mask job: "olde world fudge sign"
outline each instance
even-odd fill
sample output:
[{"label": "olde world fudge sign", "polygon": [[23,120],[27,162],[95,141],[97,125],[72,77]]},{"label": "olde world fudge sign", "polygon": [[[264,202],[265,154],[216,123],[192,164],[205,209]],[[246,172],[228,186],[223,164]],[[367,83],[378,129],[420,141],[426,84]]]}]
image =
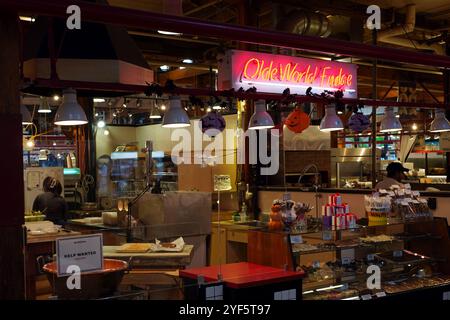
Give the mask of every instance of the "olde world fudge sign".
[{"label": "olde world fudge sign", "polygon": [[277,93],[281,93],[288,87],[291,93],[300,94],[305,94],[308,87],[312,87],[312,92],[317,93],[321,93],[325,90],[333,91],[340,90],[344,90],[344,97],[349,98],[357,98],[357,66],[352,64],[325,60],[321,60],[297,57],[236,50],[229,50],[220,63],[218,79],[219,81],[219,89],[223,90],[256,87],[258,92]]}]

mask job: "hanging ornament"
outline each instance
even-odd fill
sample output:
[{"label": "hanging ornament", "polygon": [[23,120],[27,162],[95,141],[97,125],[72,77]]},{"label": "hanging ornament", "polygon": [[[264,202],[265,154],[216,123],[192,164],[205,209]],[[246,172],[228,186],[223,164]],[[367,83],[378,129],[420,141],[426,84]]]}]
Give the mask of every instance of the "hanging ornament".
[{"label": "hanging ornament", "polygon": [[367,129],[370,125],[370,121],[369,117],[365,115],[361,112],[355,112],[350,118],[348,122],[348,125],[351,130],[355,132],[359,133]]},{"label": "hanging ornament", "polygon": [[217,112],[213,110],[213,111],[209,112],[204,116],[200,119],[200,123],[202,131],[202,132],[207,134],[210,136],[214,136],[221,132],[225,129],[226,124],[225,120],[222,115]]},{"label": "hanging ornament", "polygon": [[309,127],[310,123],[310,119],[309,117],[304,111],[297,107],[294,111],[289,114],[284,123],[290,131],[294,132],[295,133],[300,133],[304,130]]}]

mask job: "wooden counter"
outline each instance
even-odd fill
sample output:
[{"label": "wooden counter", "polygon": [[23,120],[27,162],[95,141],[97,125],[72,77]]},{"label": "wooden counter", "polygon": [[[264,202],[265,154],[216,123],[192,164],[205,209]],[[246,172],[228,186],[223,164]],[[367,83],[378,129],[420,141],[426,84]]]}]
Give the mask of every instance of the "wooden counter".
[{"label": "wooden counter", "polygon": [[39,273],[37,262],[37,257],[45,255],[52,255],[56,253],[55,243],[57,238],[61,238],[79,235],[81,234],[80,232],[68,231],[62,231],[56,234],[35,236],[28,234],[27,239],[25,255],[26,275],[26,300],[34,300],[36,297],[36,277]]}]

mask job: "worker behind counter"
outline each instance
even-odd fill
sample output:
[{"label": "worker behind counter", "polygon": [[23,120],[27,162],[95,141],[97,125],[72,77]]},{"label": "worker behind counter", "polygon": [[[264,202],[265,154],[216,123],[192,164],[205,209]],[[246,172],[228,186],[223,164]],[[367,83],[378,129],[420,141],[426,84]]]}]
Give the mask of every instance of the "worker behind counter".
[{"label": "worker behind counter", "polygon": [[44,219],[51,221],[55,224],[60,225],[64,225],[67,221],[67,212],[68,208],[67,204],[65,200],[61,195],[62,191],[62,186],[60,182],[56,179],[51,177],[46,177],[43,182],[43,188],[44,192],[36,197],[33,204],[33,211],[40,211],[47,217]]},{"label": "worker behind counter", "polygon": [[407,175],[406,177],[405,172],[409,172],[409,169],[405,168],[400,162],[391,162],[387,167],[386,169],[387,173],[387,177],[386,177],[381,181],[376,184],[375,189],[378,190],[383,189],[388,190],[392,187],[390,186],[396,185],[400,187],[400,188],[404,188],[404,185],[400,182],[407,179]]}]

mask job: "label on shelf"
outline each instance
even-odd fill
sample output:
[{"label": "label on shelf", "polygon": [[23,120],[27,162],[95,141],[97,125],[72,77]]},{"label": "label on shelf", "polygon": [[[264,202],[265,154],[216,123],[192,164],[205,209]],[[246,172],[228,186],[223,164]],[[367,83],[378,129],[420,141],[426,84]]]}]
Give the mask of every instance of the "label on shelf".
[{"label": "label on shelf", "polygon": [[313,268],[320,268],[320,261],[314,261],[312,264]]},{"label": "label on shelf", "polygon": [[374,259],[374,254],[368,254],[367,257],[367,261],[373,261]]},{"label": "label on shelf", "polygon": [[395,258],[402,257],[403,255],[403,251],[401,250],[395,250],[393,253],[393,257]]},{"label": "label on shelf", "polygon": [[303,239],[301,235],[291,235],[290,237],[292,245],[293,244],[301,244],[303,243]]},{"label": "label on shelf", "polygon": [[372,298],[373,297],[369,294],[364,294],[366,295],[362,295],[361,298],[363,300],[371,300]]},{"label": "label on shelf", "polygon": [[322,237],[324,241],[331,241],[333,237],[332,236],[332,232],[330,231],[323,231],[322,233]]},{"label": "label on shelf", "polygon": [[341,260],[343,265],[345,265],[349,264],[353,261],[355,260],[355,249],[353,248],[349,249],[345,249],[341,250]]},{"label": "label on shelf", "polygon": [[386,296],[386,293],[383,291],[379,292],[376,293],[377,298],[384,297]]}]

